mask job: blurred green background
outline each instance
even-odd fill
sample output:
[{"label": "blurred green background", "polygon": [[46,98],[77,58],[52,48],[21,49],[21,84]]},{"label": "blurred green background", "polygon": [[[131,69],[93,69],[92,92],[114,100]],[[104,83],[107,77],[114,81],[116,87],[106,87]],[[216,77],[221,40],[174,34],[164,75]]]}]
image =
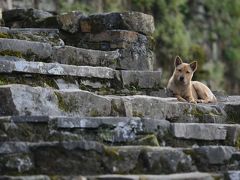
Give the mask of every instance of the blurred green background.
[{"label": "blurred green background", "polygon": [[[117,11],[138,11],[153,15],[155,20],[155,25],[156,29],[154,37],[156,60],[155,69],[161,68],[163,71],[163,84],[166,86],[168,80],[172,73],[173,67],[173,62],[176,55],[180,55],[184,61],[189,62],[197,60],[199,66],[194,78],[204,82],[214,90],[225,91],[229,94],[240,94],[240,6],[240,0],[151,0],[58,0],[53,1],[46,1],[49,8],[52,3],[56,12],[60,13],[75,10],[83,11],[87,14]],[[34,0],[36,6],[42,0]]]}]

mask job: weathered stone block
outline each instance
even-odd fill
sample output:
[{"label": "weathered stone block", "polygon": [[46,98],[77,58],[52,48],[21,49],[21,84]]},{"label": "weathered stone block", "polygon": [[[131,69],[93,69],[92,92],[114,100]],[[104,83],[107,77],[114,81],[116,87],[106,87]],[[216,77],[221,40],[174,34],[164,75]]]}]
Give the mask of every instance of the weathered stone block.
[{"label": "weathered stone block", "polygon": [[62,115],[62,114],[58,107],[58,100],[52,89],[42,88],[39,87],[33,88],[29,86],[23,85],[7,85],[5,86],[1,86],[0,89],[0,96],[2,100],[0,103],[0,114],[3,115],[40,115],[40,116],[45,115]]},{"label": "weathered stone block", "polygon": [[25,55],[33,55],[33,54],[38,56],[38,58],[46,59],[51,57],[52,51],[52,47],[49,43],[33,42],[24,40],[10,39],[1,39],[0,37],[0,52],[3,51],[8,51],[19,52]]},{"label": "weathered stone block", "polygon": [[134,116],[141,117],[145,117],[153,119],[166,119],[171,121],[186,122],[199,122],[205,121],[205,118],[207,118],[208,122],[223,122],[226,118],[222,109],[217,106],[213,106],[200,104],[195,104],[178,102],[175,98],[166,98],[154,97],[142,95],[135,95],[133,96],[121,96],[123,97],[115,96],[106,96],[110,99],[112,99],[112,103],[116,105],[115,108],[115,113],[121,113],[118,115],[125,115],[130,117]]},{"label": "weathered stone block", "polygon": [[[7,33],[7,37],[12,39],[16,39],[32,41],[48,43],[52,44],[50,45],[60,46],[64,45],[64,42],[60,38],[59,30],[58,29],[54,29],[36,28],[10,28],[12,29],[8,29],[6,33]],[[1,33],[1,28],[0,31]]]},{"label": "weathered stone block", "polygon": [[227,135],[227,131],[224,127],[223,125],[215,124],[206,124],[188,123],[175,123],[171,124],[172,135],[177,138],[189,139],[206,140],[225,140]]},{"label": "weathered stone block", "polygon": [[111,110],[111,101],[106,98],[105,97],[96,95],[87,91],[75,90],[70,90],[72,91],[66,90],[60,90],[55,92],[58,98],[58,104],[59,108],[67,114],[71,115],[72,116],[93,116],[91,117],[98,116],[110,116]]},{"label": "weathered stone block", "polygon": [[74,33],[78,32],[80,27],[79,26],[79,22],[80,18],[84,15],[83,14],[82,12],[72,11],[74,12],[71,12],[63,14],[57,16],[57,20],[59,25],[62,30],[72,33]]},{"label": "weathered stone block", "polygon": [[3,18],[5,22],[6,26],[11,27],[33,27],[35,23],[36,20],[41,19],[47,18],[52,16],[52,14],[45,11],[40,10],[36,9],[11,9],[13,10],[4,11],[3,14]]},{"label": "weathered stone block", "polygon": [[80,20],[80,25],[82,33],[83,32],[91,32],[95,33],[100,32],[107,30],[118,29],[130,30],[138,32],[145,34],[151,34],[155,31],[153,18],[151,15],[147,15],[139,12],[126,12],[124,13],[113,13],[99,14],[91,15],[87,17]]},{"label": "weathered stone block", "polygon": [[72,43],[76,46],[86,48],[92,49],[107,50],[123,49],[136,47],[140,48],[144,47],[147,49],[153,49],[153,43],[150,37],[141,34],[133,31],[121,30],[108,30],[103,32],[97,33],[81,33],[77,34],[75,39],[72,37],[68,36],[64,37],[66,42]]},{"label": "weathered stone block", "polygon": [[55,63],[32,62],[30,62],[22,59],[18,59],[17,61],[4,60],[4,57],[0,57],[1,61],[0,62],[0,72],[7,73],[18,72],[22,73],[26,73],[43,74],[48,75],[69,76],[81,77],[90,78],[95,78],[110,79],[114,79],[116,76],[116,71],[112,69],[105,67],[101,67],[81,66],[76,66],[63,64]]},{"label": "weathered stone block", "polygon": [[155,59],[154,53],[150,50],[144,48],[146,47],[140,48],[139,46],[138,48],[134,47],[135,48],[125,49],[120,49],[119,52],[121,54],[121,58],[119,61],[119,68],[123,70],[146,70],[151,71],[153,70],[153,66]]},{"label": "weathered stone block", "polygon": [[236,152],[236,150],[234,147],[228,146],[201,146],[203,147],[195,148],[193,149],[197,158],[197,159],[199,163],[203,163],[202,165],[223,165],[227,163],[231,158],[234,152]]},{"label": "weathered stone block", "polygon": [[104,52],[106,51],[91,50],[79,48],[77,48],[69,46],[64,46],[66,47],[54,47],[53,49],[53,53],[52,60],[64,64],[69,64],[81,66],[81,65],[98,66],[103,66],[115,68],[117,67],[118,60],[120,56],[119,52],[117,51],[110,51]]},{"label": "weathered stone block", "polygon": [[124,87],[128,87],[134,86],[137,90],[138,88],[147,89],[157,89],[160,87],[161,77],[162,72],[160,71],[127,71],[122,70],[121,72],[123,84]]}]

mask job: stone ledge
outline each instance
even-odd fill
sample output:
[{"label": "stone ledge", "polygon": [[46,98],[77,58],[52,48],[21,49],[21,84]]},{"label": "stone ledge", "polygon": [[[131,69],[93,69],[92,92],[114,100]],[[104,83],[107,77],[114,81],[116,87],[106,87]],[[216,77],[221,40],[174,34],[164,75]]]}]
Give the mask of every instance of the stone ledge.
[{"label": "stone ledge", "polygon": [[[43,142],[37,143],[19,142],[15,143],[14,150],[4,150],[0,158],[7,162],[15,158],[16,159],[23,153],[30,163],[28,163],[30,167],[24,171],[24,173],[33,171],[38,174],[54,174],[59,173],[59,175],[75,174],[79,173],[84,175],[92,173],[96,174],[117,173],[127,174],[132,173],[142,174],[146,173],[150,174],[161,173],[171,173],[190,172],[195,170],[190,157],[184,153],[181,149],[177,149],[168,147],[160,147],[154,148],[146,146],[103,146],[102,144],[92,141],[76,141],[72,142]],[[5,149],[11,145],[11,142],[5,142],[0,147],[0,149]],[[16,165],[11,167],[12,172],[20,172]],[[21,148],[20,144],[24,144],[27,148],[27,150]],[[3,168],[7,170],[11,169],[5,164]],[[142,164],[143,158],[148,164]],[[57,159],[58,163],[49,163],[51,162],[55,162]],[[61,172],[57,171],[60,167]],[[18,155],[14,153],[18,151]]]},{"label": "stone ledge", "polygon": [[[229,119],[224,109],[225,105],[222,102],[214,104],[195,104],[178,102],[175,98],[168,98],[152,97],[143,95],[125,96],[101,96],[87,91],[77,90],[55,90],[47,88],[33,87],[25,85],[14,85],[0,86],[1,96],[2,100],[0,104],[0,115],[47,115],[52,116],[67,115],[72,116],[76,115],[91,116],[113,116],[142,117],[154,119],[166,119],[172,122],[184,122],[223,123]],[[231,107],[231,102],[227,102],[228,106]],[[233,106],[240,103],[238,102],[234,102]]]},{"label": "stone ledge", "polygon": [[[71,179],[78,180],[120,180],[118,179],[125,180],[143,180],[141,179],[148,180],[214,180],[216,176],[217,177],[222,177],[222,175],[218,173],[218,174],[214,173],[214,174],[209,173],[197,172],[192,172],[188,173],[183,173],[164,175],[149,175],[145,174],[135,175],[128,174],[130,175],[111,174],[95,176],[86,176],[76,175],[72,176],[68,175],[64,176],[55,175],[53,176],[58,179],[73,180]],[[0,178],[11,180],[50,180],[52,176],[42,175],[30,175],[28,176],[0,176]],[[239,172],[235,171],[228,171],[228,173],[230,180],[237,180],[233,178],[235,177],[239,177]]]},{"label": "stone ledge", "polygon": [[19,52],[27,55],[37,55],[39,58],[44,59],[50,58],[50,57],[52,54],[52,46],[48,43],[35,42],[23,40],[13,39],[6,39],[0,38],[0,51],[4,51]]},{"label": "stone ledge", "polygon": [[58,63],[77,65],[103,66],[110,67],[116,69],[122,69],[145,70],[152,70],[153,68],[154,57],[152,51],[144,50],[142,51],[138,49],[133,50],[127,49],[123,49],[112,51],[103,51],[86,49],[78,48],[70,46],[53,46],[49,43],[36,42],[24,40],[12,39],[0,38],[0,54],[3,55],[18,56],[26,58],[29,61],[60,62]]},{"label": "stone ledge", "polygon": [[11,73],[15,72],[22,73],[27,73],[40,74],[58,76],[69,76],[82,77],[93,78],[114,79],[117,75],[115,70],[106,67],[102,67],[80,66],[68,65],[64,64],[54,63],[32,62],[26,61],[23,59],[14,58],[17,61],[5,60],[6,58],[0,56],[0,73]]},{"label": "stone ledge", "polygon": [[91,32],[95,33],[100,32],[107,30],[118,29],[130,30],[138,32],[145,34],[153,34],[154,30],[155,30],[153,17],[150,15],[145,14],[138,12],[126,12],[124,13],[114,13],[96,14],[80,19],[80,22],[81,32]]}]

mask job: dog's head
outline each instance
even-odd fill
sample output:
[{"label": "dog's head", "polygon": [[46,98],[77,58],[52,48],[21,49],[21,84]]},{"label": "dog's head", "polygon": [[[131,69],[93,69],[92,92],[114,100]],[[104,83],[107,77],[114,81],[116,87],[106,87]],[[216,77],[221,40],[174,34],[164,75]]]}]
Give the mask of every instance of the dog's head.
[{"label": "dog's head", "polygon": [[197,68],[197,62],[195,61],[189,64],[187,63],[183,63],[183,62],[179,56],[176,56],[175,61],[175,62],[174,79],[177,83],[185,85],[188,85],[190,82],[193,76],[193,75]]}]

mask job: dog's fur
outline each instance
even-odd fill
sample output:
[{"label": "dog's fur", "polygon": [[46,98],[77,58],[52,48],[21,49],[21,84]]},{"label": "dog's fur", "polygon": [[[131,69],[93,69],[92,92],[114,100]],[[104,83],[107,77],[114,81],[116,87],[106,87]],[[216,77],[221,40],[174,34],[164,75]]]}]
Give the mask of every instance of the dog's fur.
[{"label": "dog's fur", "polygon": [[172,76],[169,81],[167,86],[167,90],[171,92],[179,101],[185,102],[187,101],[191,103],[212,103],[217,102],[217,99],[208,87],[202,83],[197,81],[191,81],[194,73],[196,71],[197,67],[197,62],[195,61],[189,64],[187,63],[183,63],[183,62],[179,56],[178,55],[175,59],[175,69]]}]

